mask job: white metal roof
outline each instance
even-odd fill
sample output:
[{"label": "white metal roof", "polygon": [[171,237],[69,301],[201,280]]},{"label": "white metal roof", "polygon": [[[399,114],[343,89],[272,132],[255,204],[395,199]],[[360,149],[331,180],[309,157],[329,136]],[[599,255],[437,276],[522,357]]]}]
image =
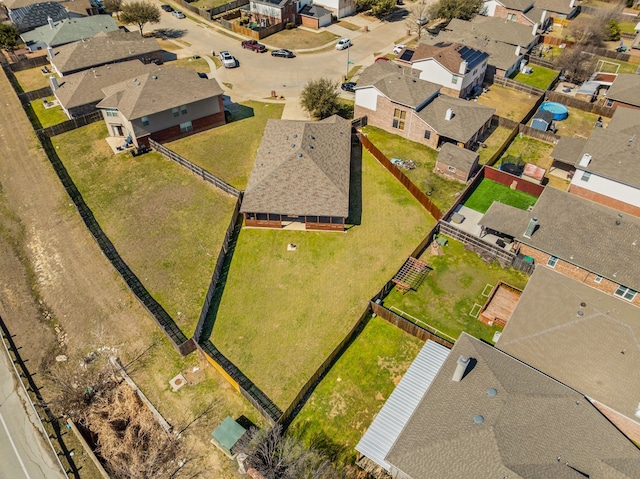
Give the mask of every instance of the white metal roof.
[{"label": "white metal roof", "polygon": [[450,352],[446,347],[432,341],[427,341],[368,429],[360,440],[355,449],[388,471],[390,467],[385,458],[429,387]]}]

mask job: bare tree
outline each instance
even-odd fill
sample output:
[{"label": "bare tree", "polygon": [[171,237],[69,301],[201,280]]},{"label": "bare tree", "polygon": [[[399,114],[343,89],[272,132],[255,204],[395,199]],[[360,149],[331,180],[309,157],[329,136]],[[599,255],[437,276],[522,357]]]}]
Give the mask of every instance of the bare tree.
[{"label": "bare tree", "polygon": [[563,71],[564,76],[573,83],[580,83],[587,80],[595,70],[596,58],[594,54],[586,47],[576,45],[571,48],[565,48],[560,56],[557,58],[556,63]]},{"label": "bare tree", "polygon": [[426,31],[429,20],[430,22],[431,9],[429,5],[425,4],[425,0],[420,0],[420,1],[411,6],[408,14],[405,20],[405,24],[410,32],[416,31],[418,37],[418,41],[420,40],[423,32]]}]

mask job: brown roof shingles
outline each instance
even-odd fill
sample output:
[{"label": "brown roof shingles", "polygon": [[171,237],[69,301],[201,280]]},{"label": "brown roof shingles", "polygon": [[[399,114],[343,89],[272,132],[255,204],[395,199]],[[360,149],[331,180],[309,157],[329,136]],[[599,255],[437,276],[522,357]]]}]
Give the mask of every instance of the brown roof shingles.
[{"label": "brown roof shingles", "polygon": [[[417,113],[417,116],[434,129],[439,135],[465,143],[471,139],[485,123],[491,119],[496,110],[476,103],[457,98],[450,97],[445,95],[440,95],[429,103]],[[449,120],[445,120],[447,109],[453,109],[453,117]]]},{"label": "brown roof shingles", "polygon": [[632,105],[636,106],[640,106],[640,75],[634,74],[618,74],[618,75],[606,93],[607,98]]}]

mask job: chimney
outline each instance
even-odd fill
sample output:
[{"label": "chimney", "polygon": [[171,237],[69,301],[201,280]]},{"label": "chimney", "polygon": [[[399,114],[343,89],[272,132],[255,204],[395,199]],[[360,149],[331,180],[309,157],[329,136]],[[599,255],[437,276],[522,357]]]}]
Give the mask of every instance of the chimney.
[{"label": "chimney", "polygon": [[52,47],[48,46],[47,49],[47,56],[51,59],[55,58],[54,57],[54,51]]},{"label": "chimney", "polygon": [[460,63],[459,72],[461,75],[465,75],[467,71],[468,63],[467,61],[463,61]]},{"label": "chimney", "polygon": [[543,10],[542,15],[541,13],[540,24],[543,29],[545,24],[547,14],[547,10]]},{"label": "chimney", "polygon": [[521,53],[521,47],[519,44],[517,47],[516,45],[515,55],[518,57],[520,57]]},{"label": "chimney", "polygon": [[464,375],[466,371],[470,361],[468,357],[461,355],[457,361],[457,365],[451,380],[455,382],[460,382]]},{"label": "chimney", "polygon": [[588,153],[584,153],[579,163],[579,166],[587,168],[592,158],[592,155]]},{"label": "chimney", "polygon": [[49,25],[52,30],[53,28],[54,30],[55,26],[53,19],[49,16],[48,15],[47,20]]},{"label": "chimney", "polygon": [[446,111],[445,115],[445,119],[446,121],[450,121],[453,117],[454,116],[454,112],[452,108],[448,108]]},{"label": "chimney", "polygon": [[536,36],[538,32],[539,24],[537,23],[536,22],[533,26],[532,31],[532,35],[535,36]]},{"label": "chimney", "polygon": [[575,0],[571,0],[569,6],[572,10],[574,8],[575,4]]},{"label": "chimney", "polygon": [[537,217],[533,217],[529,222],[525,232],[524,231],[523,236],[530,239],[536,227],[538,222]]},{"label": "chimney", "polygon": [[57,78],[53,75],[52,74],[49,78],[52,88],[54,91],[58,89],[59,87],[57,80]]}]

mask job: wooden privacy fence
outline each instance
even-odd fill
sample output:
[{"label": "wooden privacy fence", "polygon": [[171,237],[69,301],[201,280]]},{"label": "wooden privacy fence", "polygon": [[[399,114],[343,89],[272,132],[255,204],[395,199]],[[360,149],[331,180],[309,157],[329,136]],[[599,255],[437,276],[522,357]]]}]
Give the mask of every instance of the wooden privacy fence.
[{"label": "wooden privacy fence", "polygon": [[210,19],[217,15],[222,14],[235,9],[249,4],[249,0],[235,0],[224,4],[217,7],[211,8],[207,10]]},{"label": "wooden privacy fence", "polygon": [[524,124],[520,124],[518,127],[518,132],[524,135],[535,139],[554,144],[560,139],[560,136],[553,133],[549,131],[544,131],[536,129]]},{"label": "wooden privacy fence", "polygon": [[516,124],[509,135],[501,145],[494,153],[485,163],[485,165],[490,166],[494,165],[503,153],[506,151],[513,140],[518,133],[518,129]]},{"label": "wooden privacy fence", "polygon": [[100,111],[96,111],[89,114],[81,116],[47,128],[36,130],[37,136],[42,140],[76,129],[101,120],[103,119],[102,115]]},{"label": "wooden privacy fence", "polygon": [[578,109],[587,112],[597,114],[604,117],[611,118],[615,112],[615,108],[608,107],[583,100],[554,91],[547,91],[545,94],[545,100],[561,103],[566,106]]},{"label": "wooden privacy fence", "polygon": [[167,158],[177,163],[216,187],[226,193],[236,198],[241,196],[241,191],[230,185],[201,167],[193,163],[161,144],[150,138],[149,143],[152,148],[160,153]]},{"label": "wooden privacy fence", "polygon": [[515,80],[509,78],[494,76],[493,83],[506,88],[512,89],[526,93],[532,95],[538,96],[543,94],[545,90],[525,84]]},{"label": "wooden privacy fence", "polygon": [[49,64],[49,58],[45,55],[32,58],[28,58],[9,64],[9,68],[14,72],[21,71],[37,67],[43,66]]},{"label": "wooden privacy fence", "polygon": [[391,161],[376,147],[372,143],[364,134],[361,137],[362,144],[391,174],[399,180],[402,184],[435,219],[438,220],[442,217],[442,213],[436,205],[429,199],[427,195],[423,192],[415,185],[411,181],[398,167],[391,163]]},{"label": "wooden privacy fence", "polygon": [[37,90],[30,91],[28,92],[18,93],[18,97],[22,104],[24,105],[32,101],[44,98],[53,95],[52,89],[48,86]]}]

